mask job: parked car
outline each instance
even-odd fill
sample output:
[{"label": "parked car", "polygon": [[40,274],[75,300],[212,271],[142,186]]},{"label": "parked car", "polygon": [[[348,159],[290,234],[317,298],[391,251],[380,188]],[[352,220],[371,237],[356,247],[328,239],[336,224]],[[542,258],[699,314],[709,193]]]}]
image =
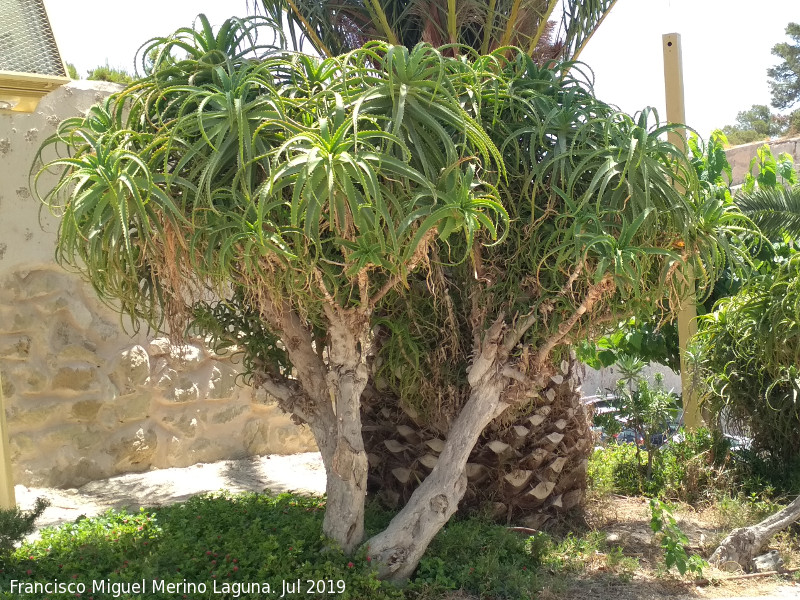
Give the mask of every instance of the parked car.
[{"label": "parked car", "polygon": [[667,430],[663,432],[651,435],[650,440],[650,444],[654,447],[658,448],[665,444],[675,436],[679,428],[677,424],[669,426]]},{"label": "parked car", "polygon": [[615,436],[617,443],[630,443],[635,444],[638,446],[643,446],[644,440],[643,435],[633,429],[627,428],[621,431]]}]

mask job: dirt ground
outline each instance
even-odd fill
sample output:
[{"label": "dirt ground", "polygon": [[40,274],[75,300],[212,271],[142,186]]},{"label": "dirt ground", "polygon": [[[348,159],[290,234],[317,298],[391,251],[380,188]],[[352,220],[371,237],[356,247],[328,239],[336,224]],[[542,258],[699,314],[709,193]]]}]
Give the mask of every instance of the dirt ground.
[{"label": "dirt ground", "polygon": [[[706,581],[698,585],[691,579],[664,572],[662,555],[649,527],[649,509],[646,499],[611,495],[589,503],[586,512],[586,526],[605,532],[608,548],[619,547],[624,557],[635,559],[639,564],[624,578],[609,568],[606,556],[600,553],[585,558],[585,570],[572,576],[553,573],[554,586],[546,586],[538,600],[690,600],[723,598],[741,600],[800,600],[800,580],[773,576],[731,580],[739,574],[708,569],[705,573]],[[17,502],[22,509],[30,509],[38,496],[48,497],[52,504],[36,524],[41,527],[75,521],[78,517],[98,515],[110,508],[138,510],[140,506],[164,505],[184,500],[196,494],[224,489],[233,492],[270,490],[274,492],[289,491],[321,495],[325,489],[325,473],[319,453],[304,453],[287,456],[274,455],[129,474],[89,483],[77,489],[31,488],[15,486]],[[714,515],[685,506],[676,513],[680,527],[689,537],[693,552],[706,551],[728,532],[718,528]],[[795,553],[786,567],[799,567],[793,562]],[[461,594],[458,600],[475,600]]]},{"label": "dirt ground", "polygon": [[[662,552],[650,528],[650,513],[648,501],[643,498],[612,495],[590,502],[586,511],[586,521],[590,527],[604,532],[608,547],[619,547],[625,557],[635,558],[639,564],[627,580],[608,572],[608,562],[603,555],[587,559],[587,568],[563,589],[546,591],[539,600],[662,600],[721,599],[800,600],[800,581],[791,577],[765,576],[741,578],[742,572],[726,572],[712,568],[704,569],[704,580],[698,583],[690,576],[680,577],[675,570],[665,573]],[[680,529],[691,539],[688,551],[707,556],[729,531],[720,527],[716,516],[710,510],[698,511],[686,504],[674,512]],[[797,567],[795,554],[788,558],[786,568]]]}]

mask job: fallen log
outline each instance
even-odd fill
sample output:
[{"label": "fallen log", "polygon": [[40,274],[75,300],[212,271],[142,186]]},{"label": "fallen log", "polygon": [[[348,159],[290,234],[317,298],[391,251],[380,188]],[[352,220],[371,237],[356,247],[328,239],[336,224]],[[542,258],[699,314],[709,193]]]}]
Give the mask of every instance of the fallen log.
[{"label": "fallen log", "polygon": [[760,554],[771,538],[778,532],[800,519],[800,495],[788,506],[760,522],[754,525],[733,530],[714,551],[709,560],[711,564],[719,568],[730,562],[738,563],[746,571],[751,571],[754,557]]}]

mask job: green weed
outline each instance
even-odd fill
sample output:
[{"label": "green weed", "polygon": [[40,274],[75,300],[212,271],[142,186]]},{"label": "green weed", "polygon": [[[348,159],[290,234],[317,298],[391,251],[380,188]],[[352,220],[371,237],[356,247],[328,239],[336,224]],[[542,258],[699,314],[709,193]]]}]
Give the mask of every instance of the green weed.
[{"label": "green weed", "polygon": [[686,547],[689,542],[688,538],[678,526],[676,520],[667,506],[654,497],[650,499],[651,520],[651,530],[659,536],[661,545],[664,552],[666,566],[668,570],[674,566],[683,576],[687,571],[701,577],[704,569],[709,566],[707,561],[697,554],[687,554]]}]

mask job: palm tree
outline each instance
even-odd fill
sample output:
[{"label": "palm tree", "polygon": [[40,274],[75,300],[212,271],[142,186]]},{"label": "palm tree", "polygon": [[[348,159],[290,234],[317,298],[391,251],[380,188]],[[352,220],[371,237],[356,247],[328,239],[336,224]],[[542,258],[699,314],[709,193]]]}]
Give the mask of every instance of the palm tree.
[{"label": "palm tree", "polygon": [[[276,22],[287,21],[290,38],[295,49],[299,49],[302,37],[322,56],[333,56],[351,51],[371,40],[381,40],[411,48],[422,41],[433,46],[462,45],[485,55],[503,46],[517,46],[541,64],[550,61],[576,60],[617,0],[571,0],[561,3],[557,0],[262,0],[254,3]],[[561,5],[560,15],[555,9]]]},{"label": "palm tree", "polygon": [[750,218],[768,238],[774,239],[786,234],[794,238],[800,238],[800,186],[788,187],[781,185],[771,187],[765,186],[759,187],[749,192],[742,192],[735,195],[734,200],[741,212]]}]

